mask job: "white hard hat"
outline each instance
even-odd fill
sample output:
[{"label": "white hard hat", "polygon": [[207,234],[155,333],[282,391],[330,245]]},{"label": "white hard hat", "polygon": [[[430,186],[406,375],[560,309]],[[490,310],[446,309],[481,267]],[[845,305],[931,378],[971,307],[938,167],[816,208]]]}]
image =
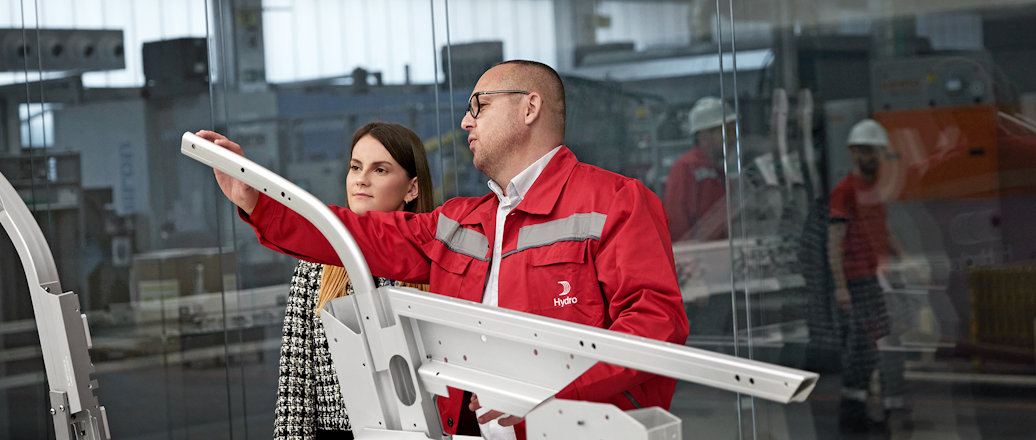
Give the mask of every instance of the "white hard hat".
[{"label": "white hard hat", "polygon": [[869,145],[883,147],[887,147],[889,142],[886,130],[877,122],[871,119],[864,119],[853,126],[848,136],[847,145]]},{"label": "white hard hat", "polygon": [[723,125],[726,122],[730,122],[736,120],[736,115],[719,98],[711,97],[703,97],[696,102],[692,108],[689,115],[690,129],[691,134],[707,129]]}]

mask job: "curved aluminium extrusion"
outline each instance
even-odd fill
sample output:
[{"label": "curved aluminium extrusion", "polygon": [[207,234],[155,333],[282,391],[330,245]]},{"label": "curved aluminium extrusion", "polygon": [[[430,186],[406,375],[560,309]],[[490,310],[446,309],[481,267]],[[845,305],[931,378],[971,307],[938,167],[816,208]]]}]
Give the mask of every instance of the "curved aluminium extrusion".
[{"label": "curved aluminium extrusion", "polygon": [[181,153],[215,169],[222,171],[258,190],[306,218],[323,234],[338,254],[357,293],[375,291],[375,286],[370,271],[358,246],[339,219],[318,199],[289,181],[242,156],[234,153],[189,132],[185,132],[182,137]]},{"label": "curved aluminium extrusion", "polygon": [[[350,399],[362,394],[369,398],[350,415],[357,438],[365,438],[368,429],[401,429],[418,432],[420,438],[437,438],[442,436],[434,401],[428,393],[416,393],[417,372],[407,367],[420,365],[417,349],[408,335],[409,326],[399,325],[387,301],[375,285],[365,259],[356,242],[337,216],[315,197],[278,175],[233,152],[188,132],[182,136],[181,152],[187,156],[234,177],[277,201],[305,218],[322,233],[337,253],[353,284],[354,294],[335,300],[351,302],[356,308],[324,315],[323,321],[330,343],[352,343],[348,358],[352,360],[362,358],[368,362],[349,362],[351,366],[358,368],[356,379]],[[342,356],[333,355],[332,359],[344,387],[348,384],[341,376],[343,369]],[[334,331],[343,325],[339,321],[355,323],[351,331],[336,337]],[[392,399],[408,393],[408,399]]]},{"label": "curved aluminium extrusion", "polygon": [[[535,405],[564,386],[542,378],[546,375],[558,375],[555,358],[569,364],[562,374],[587,366],[599,360],[782,402],[802,401],[809,395],[818,378],[817,374],[667,343],[437,295],[429,295],[405,288],[387,287],[374,289],[363,255],[342,222],[322,202],[274,173],[207,140],[185,132],[181,145],[181,153],[245,182],[308,219],[332,245],[349,272],[352,280],[363,283],[354,294],[328,303],[341,305],[341,316],[333,313],[324,322],[336,370],[345,386],[369,398],[353,416],[357,438],[377,438],[369,428],[378,429],[427,431],[414,438],[436,437],[438,421],[430,400],[422,398],[420,406],[413,403],[413,388],[405,398],[400,393],[399,375],[404,385],[421,382],[422,393],[444,394],[447,386],[470,385],[488,402],[493,396],[495,408],[513,408],[512,414],[528,414]],[[390,367],[388,359],[399,360],[399,355],[405,355],[421,379],[407,382],[405,372]],[[526,369],[521,379],[505,374],[513,364]],[[384,316],[381,327],[359,316]],[[493,352],[484,346],[487,336],[494,337]],[[446,362],[446,355],[460,357],[467,362]],[[399,400],[393,403],[390,389],[394,386]],[[460,353],[449,353],[450,347],[464,347]],[[394,372],[392,380],[382,376]],[[392,325],[396,320],[407,325]]]},{"label": "curved aluminium extrusion", "polygon": [[50,409],[58,438],[70,438],[71,430],[89,433],[93,439],[110,439],[105,409],[100,405],[94,392],[98,387],[98,382],[89,378],[95,371],[88,352],[91,345],[85,314],[81,314],[78,296],[73,292],[62,292],[53,256],[38,224],[16,190],[4,176],[0,173],[0,222],[12,241],[21,261],[28,284],[41,345],[51,402]]},{"label": "curved aluminium extrusion", "polygon": [[0,220],[15,246],[21,260],[29,286],[46,286],[52,292],[62,292],[52,254],[35,219],[16,191],[4,177],[0,182]]},{"label": "curved aluminium extrusion", "polygon": [[[573,330],[570,323],[556,324],[554,320],[533,316],[513,316],[515,312],[483,307],[478,304],[433,295],[409,294],[398,289],[388,289],[388,299],[385,308],[406,316],[428,321],[440,321],[456,328],[466,328],[474,333],[489,333],[489,324],[482,326],[483,321],[505,327],[497,336],[521,339],[522,329],[535,327],[542,332],[561,324],[565,331],[559,331],[552,337],[559,341],[572,339],[572,335],[581,334],[601,340],[617,348],[596,352],[597,359],[610,361],[618,365],[627,366],[782,402],[801,401],[808,396],[817,379],[817,374],[750,360],[648,340],[594,328]],[[221,170],[264,192],[308,219],[325,235],[351,273],[360,273],[364,276],[351,276],[352,280],[371,284],[370,272],[355,241],[336,216],[316,198],[272,172],[239,155],[190,133],[184,133],[181,149],[184,154],[208,165]],[[651,350],[657,361],[648,362],[623,361],[624,357],[635,357],[637,350]],[[773,384],[771,389],[753,384],[740,384],[737,372],[744,374],[746,378],[755,377]],[[707,366],[717,377],[700,377],[703,366]],[[467,319],[454,319],[459,316],[476,320],[478,324],[465,325]],[[406,297],[407,304],[396,303]],[[689,368],[695,371],[679,371],[680,368]],[[371,344],[371,350],[377,350],[376,344]],[[357,299],[370,295],[357,295]]]}]

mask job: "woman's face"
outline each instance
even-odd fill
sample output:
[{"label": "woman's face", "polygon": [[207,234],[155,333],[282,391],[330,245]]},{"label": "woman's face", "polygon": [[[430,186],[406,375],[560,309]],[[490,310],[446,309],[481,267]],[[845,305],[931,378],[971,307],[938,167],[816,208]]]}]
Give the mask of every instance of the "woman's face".
[{"label": "woman's face", "polygon": [[358,214],[364,214],[369,211],[381,211],[385,212],[403,209],[405,203],[418,197],[417,177],[409,178],[406,170],[393,158],[385,147],[374,137],[368,135],[361,138],[353,147],[349,170],[346,181],[349,209]]}]

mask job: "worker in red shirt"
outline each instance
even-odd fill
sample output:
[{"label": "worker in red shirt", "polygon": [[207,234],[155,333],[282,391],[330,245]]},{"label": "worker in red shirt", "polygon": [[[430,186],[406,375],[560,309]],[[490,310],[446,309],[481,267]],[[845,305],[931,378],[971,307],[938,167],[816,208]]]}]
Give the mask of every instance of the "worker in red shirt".
[{"label": "worker in red shirt", "polygon": [[[888,227],[886,204],[877,185],[882,156],[888,145],[887,131],[874,120],[866,119],[854,125],[850,132],[847,142],[853,168],[851,172],[834,187],[830,199],[828,242],[828,257],[835,289],[834,294],[837,305],[843,311],[847,353],[844,357],[843,379],[840,424],[843,429],[857,432],[869,430],[872,423],[867,419],[866,402],[869,395],[871,376],[879,361],[877,341],[889,334],[889,322],[883,291],[878,282],[877,267],[891,255],[902,256],[902,247]],[[902,392],[883,385],[883,394],[889,402],[890,393]],[[883,384],[889,383],[891,371],[882,371]]]},{"label": "worker in red shirt", "polygon": [[690,131],[695,140],[694,147],[678,159],[672,166],[665,185],[664,204],[670,223],[670,234],[674,242],[688,240],[703,241],[727,238],[727,221],[725,197],[725,174],[723,166],[725,143],[732,146],[735,140],[733,125],[736,116],[719,98],[705,97],[697,101],[689,114]]},{"label": "worker in red shirt", "polygon": [[[475,85],[461,126],[466,132],[475,167],[488,176],[491,193],[483,197],[455,198],[426,214],[369,212],[360,216],[346,208],[330,206],[354,237],[374,276],[416,283],[429,283],[431,292],[674,343],[684,343],[689,329],[676,276],[667,222],[660,200],[639,181],[579,162],[563,142],[565,127],[565,98],[562,80],[551,67],[532,61],[507,61],[487,70]],[[262,245],[310,261],[341,265],[339,258],[323,236],[307,221],[271,198],[217,170],[216,177],[225,195],[240,208],[240,215],[254,227]],[[656,406],[669,409],[676,380],[598,362],[554,397],[608,403],[623,409]],[[523,419],[485,408],[469,393],[453,389],[437,401],[445,433],[524,439]],[[241,147],[215,132],[201,131],[199,135],[240,154]]]}]

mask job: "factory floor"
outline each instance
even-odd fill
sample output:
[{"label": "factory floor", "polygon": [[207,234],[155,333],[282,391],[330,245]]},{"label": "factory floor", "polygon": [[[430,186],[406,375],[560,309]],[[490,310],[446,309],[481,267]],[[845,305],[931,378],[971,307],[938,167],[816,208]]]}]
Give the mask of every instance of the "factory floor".
[{"label": "factory floor", "polygon": [[[824,372],[807,402],[784,405],[756,399],[743,398],[739,404],[735,394],[684,382],[678,384],[671,412],[683,420],[683,439],[1030,439],[1036,428],[1036,378],[1030,369],[1029,374],[973,374],[967,360],[958,360],[953,368],[946,368],[947,361],[939,362],[943,370],[935,371],[918,362],[908,362],[906,374],[906,410],[895,415],[890,424],[870,426],[867,432],[850,432],[839,426],[841,375],[837,372]],[[130,359],[121,364],[110,361],[99,366],[100,398],[107,411],[113,438],[131,440],[230,439],[262,439],[271,437],[275,399],[278,352],[275,340],[256,352],[238,353],[231,349],[229,366],[217,356],[184,363],[141,362]],[[46,391],[42,383],[14,385],[0,391],[8,419],[0,421],[0,438],[23,439],[54,438],[49,417],[43,417]],[[883,417],[880,400],[869,401],[871,417]],[[763,350],[757,352],[761,358],[774,357]]]},{"label": "factory floor", "polygon": [[[928,374],[907,371],[906,409],[894,412],[886,423],[872,423],[865,432],[856,432],[839,425],[841,378],[840,374],[823,374],[807,402],[784,405],[760,400],[742,399],[741,424],[738,423],[738,404],[736,398],[729,393],[683,382],[678,385],[671,412],[682,419],[684,439],[860,439],[1031,439],[1036,429],[1036,376],[1000,376],[959,374]],[[884,418],[882,403],[876,398],[868,402],[868,414],[874,419]]]}]

